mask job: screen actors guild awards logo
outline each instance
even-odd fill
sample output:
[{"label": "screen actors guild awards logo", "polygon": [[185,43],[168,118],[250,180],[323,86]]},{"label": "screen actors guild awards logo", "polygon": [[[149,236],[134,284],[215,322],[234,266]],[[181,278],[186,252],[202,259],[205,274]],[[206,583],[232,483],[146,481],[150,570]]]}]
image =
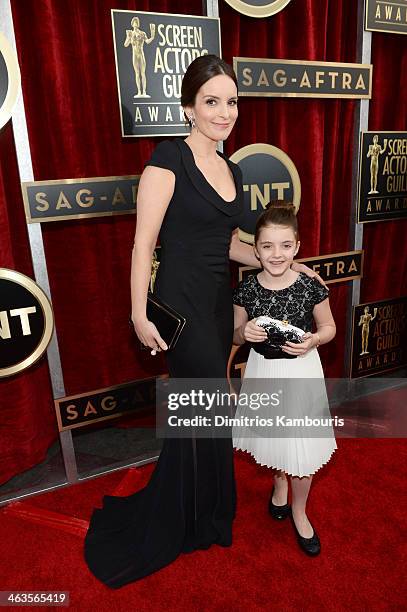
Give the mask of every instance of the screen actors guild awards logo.
[{"label": "screen actors guild awards logo", "polygon": [[131,21],[132,30],[126,30],[126,39],[124,43],[124,47],[132,46],[132,60],[135,77],[137,92],[134,96],[134,98],[140,97],[149,98],[152,97],[146,93],[146,61],[144,51],[144,43],[149,44],[155,39],[156,25],[150,22],[150,37],[148,37],[146,33],[140,29],[140,21],[138,17],[134,17]]},{"label": "screen actors guild awards logo", "polygon": [[379,167],[379,156],[385,152],[387,145],[387,139],[384,139],[384,144],[383,148],[378,142],[378,136],[377,134],[373,136],[373,144],[370,145],[368,150],[367,157],[371,157],[370,170],[370,184],[371,188],[368,194],[378,194],[377,187],[377,183]]},{"label": "screen actors guild awards logo", "polygon": [[365,306],[364,310],[364,314],[361,315],[358,325],[362,327],[361,333],[362,347],[362,351],[359,355],[364,355],[369,353],[368,348],[368,343],[370,327],[370,323],[376,318],[377,312],[377,307],[374,308],[374,315],[372,316],[369,311],[369,306]]},{"label": "screen actors guild awards logo", "polygon": [[112,20],[117,80],[122,133],[123,137],[162,136],[178,136],[187,135],[188,131],[182,107],[180,103],[182,79],[190,63],[197,57],[211,53],[220,55],[220,22],[218,18],[210,17],[147,12],[141,11],[111,10]]},{"label": "screen actors guild awards logo", "polygon": [[354,306],[352,318],[352,342],[350,372],[350,378],[357,378],[369,376],[396,369],[405,366],[407,362],[407,295],[397,298],[361,304]]},{"label": "screen actors guild awards logo", "polygon": [[361,133],[359,159],[358,212],[358,223],[362,223],[400,218],[405,218],[407,214],[407,132],[403,131],[390,132],[386,131],[367,131]]}]

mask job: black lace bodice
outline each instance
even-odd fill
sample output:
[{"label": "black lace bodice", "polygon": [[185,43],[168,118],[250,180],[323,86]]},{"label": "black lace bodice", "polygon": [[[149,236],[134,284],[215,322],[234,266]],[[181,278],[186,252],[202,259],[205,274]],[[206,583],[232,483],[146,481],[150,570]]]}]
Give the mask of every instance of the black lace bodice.
[{"label": "black lace bodice", "polygon": [[[313,307],[328,297],[329,291],[315,279],[310,278],[302,272],[298,277],[289,287],[278,290],[267,289],[261,285],[257,278],[257,274],[251,275],[240,283],[234,291],[233,299],[234,303],[245,308],[247,312],[249,320],[265,315],[275,319],[286,320],[291,324],[307,332],[311,332],[313,323]],[[260,353],[267,357],[265,343],[253,343],[252,346]],[[269,356],[276,357],[287,357],[286,353],[280,352],[278,355],[274,354]]]}]

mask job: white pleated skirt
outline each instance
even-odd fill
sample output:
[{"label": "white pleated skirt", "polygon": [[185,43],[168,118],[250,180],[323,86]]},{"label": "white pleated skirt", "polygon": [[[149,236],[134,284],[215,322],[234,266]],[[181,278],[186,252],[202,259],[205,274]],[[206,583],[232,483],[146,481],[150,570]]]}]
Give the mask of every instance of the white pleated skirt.
[{"label": "white pleated skirt", "polygon": [[[332,425],[329,424],[330,413],[322,366],[317,349],[314,348],[303,356],[292,359],[268,359],[251,349],[245,371],[235,417],[240,423],[244,422],[244,417],[249,417],[253,421],[254,411],[242,398],[264,391],[266,386],[276,391],[275,382],[285,400],[277,407],[270,405],[255,411],[258,418],[268,418],[274,422],[272,437],[267,437],[267,431],[256,425],[240,425],[233,428],[233,447],[250,453],[259,464],[282,471],[291,476],[310,476],[327,463],[337,447]],[[318,432],[318,437],[308,437],[304,434],[305,428],[280,427],[281,435],[275,426],[282,409],[289,422],[292,418],[306,419],[323,423],[323,427],[318,429],[310,428],[310,432]],[[290,438],[290,431],[295,432],[294,436]]]}]

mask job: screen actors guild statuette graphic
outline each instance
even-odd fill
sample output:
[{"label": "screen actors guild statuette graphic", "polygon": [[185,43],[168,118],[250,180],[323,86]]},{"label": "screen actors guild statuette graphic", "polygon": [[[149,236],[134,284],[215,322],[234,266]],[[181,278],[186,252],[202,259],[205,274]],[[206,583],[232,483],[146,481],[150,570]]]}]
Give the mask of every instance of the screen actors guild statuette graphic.
[{"label": "screen actors guild statuette graphic", "polygon": [[158,260],[157,253],[155,249],[152,258],[151,272],[150,283],[150,290],[153,294],[156,277],[160,263]]},{"label": "screen actors guild statuette graphic", "polygon": [[384,140],[384,144],[383,148],[378,142],[378,135],[376,134],[373,138],[373,144],[369,145],[369,149],[367,155],[368,158],[371,157],[370,170],[370,182],[371,188],[368,194],[378,194],[377,188],[377,184],[379,165],[379,156],[385,152],[387,145],[387,139]]},{"label": "screen actors guild statuette graphic", "polygon": [[362,347],[362,351],[359,355],[364,355],[369,353],[368,348],[368,343],[370,327],[370,323],[376,318],[377,314],[377,307],[374,308],[374,312],[373,317],[369,311],[369,306],[365,306],[364,310],[364,314],[361,315],[358,325],[362,327],[361,333]]},{"label": "screen actors guild statuette graphic", "polygon": [[134,98],[141,97],[148,98],[152,97],[146,93],[146,61],[144,51],[144,43],[149,44],[154,40],[155,36],[156,28],[155,24],[150,24],[150,37],[148,37],[146,33],[140,29],[140,21],[138,17],[134,17],[131,21],[132,30],[126,30],[126,39],[124,43],[124,47],[132,46],[132,60],[135,77],[137,92],[134,96]]}]

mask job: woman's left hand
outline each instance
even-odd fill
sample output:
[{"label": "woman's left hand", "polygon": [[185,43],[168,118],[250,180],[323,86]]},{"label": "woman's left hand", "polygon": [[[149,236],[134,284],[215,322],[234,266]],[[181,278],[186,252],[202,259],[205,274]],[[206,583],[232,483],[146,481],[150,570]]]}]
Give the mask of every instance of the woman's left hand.
[{"label": "woman's left hand", "polygon": [[323,279],[315,272],[304,264],[299,263],[294,261],[291,266],[291,270],[292,269],[296,272],[302,272],[311,278],[316,278],[325,288],[329,290],[329,288]]},{"label": "woman's left hand", "polygon": [[302,342],[298,344],[287,341],[285,345],[282,346],[282,351],[287,353],[291,355],[299,356],[305,354],[317,345],[318,341],[314,334],[307,332],[302,337]]}]

